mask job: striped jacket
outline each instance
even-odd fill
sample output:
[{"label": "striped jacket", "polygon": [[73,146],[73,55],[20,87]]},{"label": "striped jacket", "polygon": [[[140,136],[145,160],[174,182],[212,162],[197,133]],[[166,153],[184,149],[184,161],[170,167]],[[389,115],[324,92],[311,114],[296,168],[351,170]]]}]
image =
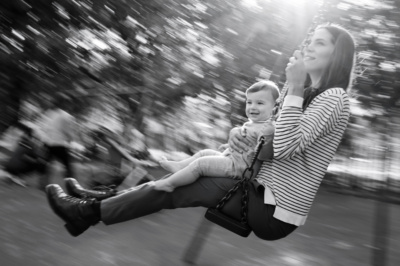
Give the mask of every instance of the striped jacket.
[{"label": "striped jacket", "polygon": [[286,96],[280,115],[276,123],[274,142],[274,160],[264,162],[257,177],[258,182],[269,188],[274,195],[276,206],[274,217],[282,221],[299,226],[304,224],[320,184],[335,153],[347,126],[350,114],[349,98],[344,90],[340,88],[331,88],[318,95],[311,103],[303,113],[302,106],[303,98],[295,96]]}]

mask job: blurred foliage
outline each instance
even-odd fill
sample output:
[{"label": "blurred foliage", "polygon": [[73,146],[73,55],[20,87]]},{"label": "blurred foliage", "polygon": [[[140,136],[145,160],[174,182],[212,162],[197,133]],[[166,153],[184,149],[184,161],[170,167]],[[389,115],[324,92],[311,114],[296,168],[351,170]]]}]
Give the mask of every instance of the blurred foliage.
[{"label": "blurred foliage", "polygon": [[321,1],[258,0],[216,0],[210,1],[188,0],[95,0],[1,0],[0,5],[0,133],[23,116],[22,102],[26,101],[44,108],[47,100],[60,92],[75,98],[75,106],[70,107],[75,115],[86,116],[98,108],[113,114],[124,124],[133,124],[139,128],[143,126],[143,117],[158,117],[180,109],[185,96],[205,95],[212,98],[225,97],[232,107],[224,112],[233,112],[232,124],[240,123],[243,116],[242,99],[239,93],[258,78],[270,78],[282,85],[284,78],[282,74],[288,58],[300,43],[316,14],[323,15],[326,20],[343,25],[353,32],[359,45],[357,80],[354,86],[353,95],[362,107],[378,113],[384,113],[397,108],[400,95],[399,84],[399,1],[355,0],[325,0],[325,10],[320,10]]}]

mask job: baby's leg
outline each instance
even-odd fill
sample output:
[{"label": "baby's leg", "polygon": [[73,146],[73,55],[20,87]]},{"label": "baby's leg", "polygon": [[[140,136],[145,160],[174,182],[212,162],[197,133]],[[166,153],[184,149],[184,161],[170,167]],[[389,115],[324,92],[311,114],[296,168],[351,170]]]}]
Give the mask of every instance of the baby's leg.
[{"label": "baby's leg", "polygon": [[186,159],[179,161],[169,161],[165,158],[164,158],[160,161],[159,162],[160,166],[166,170],[172,173],[175,173],[184,168],[197,159],[201,157],[208,156],[219,156],[223,154],[219,152],[211,149],[206,149],[198,152],[192,156]]},{"label": "baby's leg", "polygon": [[234,166],[232,161],[230,158],[223,156],[204,156],[206,157],[201,157],[195,160],[186,167],[182,169],[168,177],[164,179],[159,180],[155,182],[155,189],[169,192],[173,191],[177,187],[185,186],[192,183],[202,176],[223,177],[232,177],[234,174]]}]

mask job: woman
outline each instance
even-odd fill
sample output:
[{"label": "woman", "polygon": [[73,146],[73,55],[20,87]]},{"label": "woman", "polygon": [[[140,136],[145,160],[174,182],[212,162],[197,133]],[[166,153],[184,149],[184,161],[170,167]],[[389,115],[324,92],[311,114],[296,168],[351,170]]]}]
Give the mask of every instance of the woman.
[{"label": "woman", "polygon": [[[334,25],[322,25],[317,28],[303,52],[296,51],[286,67],[287,82],[289,87],[276,126],[274,142],[274,160],[263,162],[257,177],[252,181],[249,191],[248,222],[254,233],[259,237],[266,240],[276,240],[286,236],[305,223],[308,213],[321,181],[341,139],[349,119],[349,100],[345,91],[350,84],[355,50],[353,38],[344,28]],[[206,207],[214,207],[236,181],[230,178],[212,178],[204,177],[189,185],[177,188],[173,192],[157,191],[153,181],[121,192],[100,202],[96,199],[96,193],[91,193],[92,199],[86,200],[77,198],[88,192],[72,180],[67,187],[68,191],[77,197],[68,196],[58,185],[48,185],[47,190],[48,200],[54,212],[66,222],[66,227],[72,235],[76,236],[100,221],[108,225],[133,219],[166,209],[201,206]],[[231,131],[230,144],[237,151],[246,150],[249,145],[248,140],[240,135],[239,129]],[[239,219],[240,193],[236,193],[224,208],[224,212]],[[307,78],[311,82],[305,91],[304,88]]]}]

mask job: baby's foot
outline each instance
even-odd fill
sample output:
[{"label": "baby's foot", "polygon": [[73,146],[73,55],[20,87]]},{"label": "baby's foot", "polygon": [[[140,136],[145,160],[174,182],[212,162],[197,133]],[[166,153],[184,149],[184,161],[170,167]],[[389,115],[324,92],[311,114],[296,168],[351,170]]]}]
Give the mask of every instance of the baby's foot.
[{"label": "baby's foot", "polygon": [[169,192],[171,192],[176,188],[170,184],[167,179],[162,179],[154,182],[154,188],[157,190]]},{"label": "baby's foot", "polygon": [[159,162],[160,166],[166,170],[171,173],[175,173],[182,169],[181,168],[179,164],[179,162],[172,161],[168,161],[164,156]]}]

